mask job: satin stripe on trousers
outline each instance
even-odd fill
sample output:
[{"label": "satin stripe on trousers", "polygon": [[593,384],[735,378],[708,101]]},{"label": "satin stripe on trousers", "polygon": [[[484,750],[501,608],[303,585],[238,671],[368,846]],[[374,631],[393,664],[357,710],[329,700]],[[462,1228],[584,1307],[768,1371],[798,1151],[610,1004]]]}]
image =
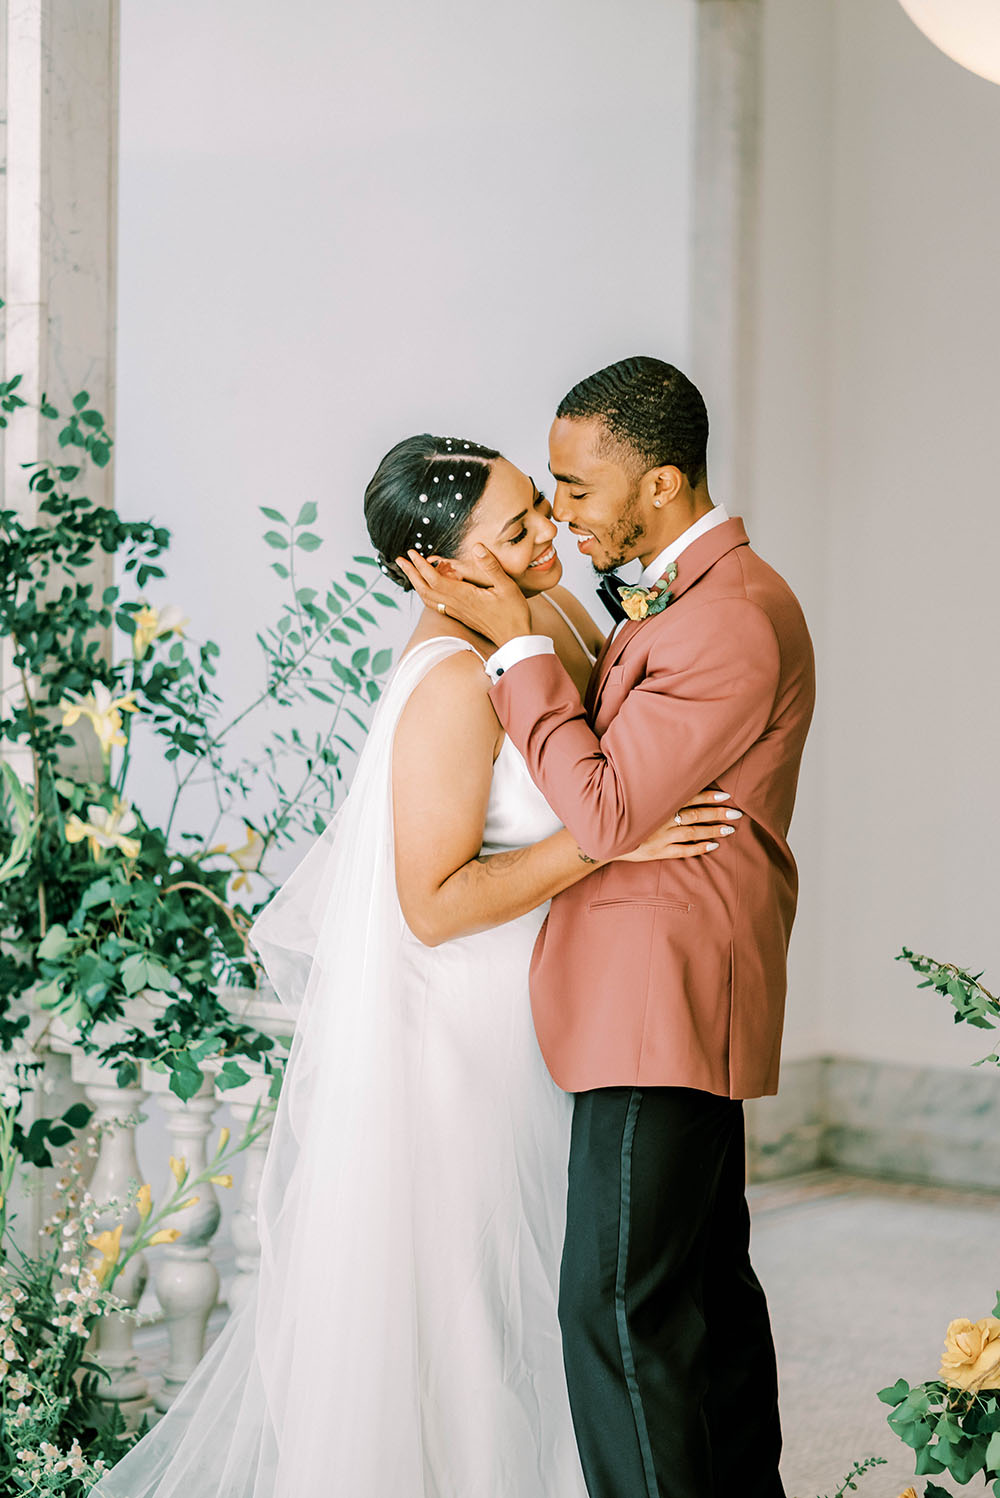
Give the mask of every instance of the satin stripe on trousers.
[{"label": "satin stripe on trousers", "polygon": [[567,1226],[560,1285],[560,1311],[569,1394],[590,1498],[724,1498],[785,1498],[777,1469],[781,1448],[775,1358],[765,1297],[750,1264],[742,1103],[685,1088],[610,1088],[576,1095],[570,1160]]}]

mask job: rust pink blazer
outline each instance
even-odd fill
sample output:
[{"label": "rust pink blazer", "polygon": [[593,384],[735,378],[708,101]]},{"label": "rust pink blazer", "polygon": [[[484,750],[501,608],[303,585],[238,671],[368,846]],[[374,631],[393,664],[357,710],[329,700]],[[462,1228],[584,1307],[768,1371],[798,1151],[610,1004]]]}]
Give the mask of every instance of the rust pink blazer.
[{"label": "rust pink blazer", "polygon": [[534,952],[530,986],[537,1038],[554,1080],[568,1092],[620,1085],[681,1085],[740,1099],[776,1092],[786,984],[786,953],[797,897],[797,870],[786,840],[803,747],[814,704],[814,656],[802,611],[786,583],[750,549],[742,521],[730,518],[695,542],[680,556],[673,602],[659,615],[622,625],[595,665],[585,707],[557,657],[540,655],[512,666],[490,692],[498,715],[548,801],[585,851],[604,860],[631,849],[706,786],[724,789],[744,814],[736,835],[715,852],[698,860],[608,864],[554,899]]}]

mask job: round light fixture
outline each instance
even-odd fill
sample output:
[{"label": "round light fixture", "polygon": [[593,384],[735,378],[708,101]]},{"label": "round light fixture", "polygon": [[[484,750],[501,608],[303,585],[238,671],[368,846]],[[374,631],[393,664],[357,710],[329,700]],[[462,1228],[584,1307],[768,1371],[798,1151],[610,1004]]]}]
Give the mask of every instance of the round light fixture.
[{"label": "round light fixture", "polygon": [[944,53],[969,70],[1000,85],[1000,3],[996,0],[900,0],[902,7],[921,31]]}]

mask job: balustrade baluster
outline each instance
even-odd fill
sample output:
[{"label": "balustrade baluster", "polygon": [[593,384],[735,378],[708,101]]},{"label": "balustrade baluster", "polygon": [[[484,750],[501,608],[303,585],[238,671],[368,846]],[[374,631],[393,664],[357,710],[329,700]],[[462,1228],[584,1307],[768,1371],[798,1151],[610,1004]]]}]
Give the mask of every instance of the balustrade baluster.
[{"label": "balustrade baluster", "polygon": [[[219,1275],[212,1258],[212,1241],[222,1215],[215,1189],[207,1182],[191,1189],[198,1203],[168,1219],[169,1225],[181,1231],[178,1240],[160,1249],[153,1276],[154,1291],[164,1314],[170,1349],[161,1388],[153,1397],[158,1409],[166,1410],[203,1355],[208,1321],[218,1299]],[[186,1102],[170,1092],[157,1093],[156,1101],[164,1115],[174,1156],[185,1161],[191,1177],[205,1170],[207,1162],[207,1140],[218,1103],[211,1080],[207,1078],[198,1094]]]}]

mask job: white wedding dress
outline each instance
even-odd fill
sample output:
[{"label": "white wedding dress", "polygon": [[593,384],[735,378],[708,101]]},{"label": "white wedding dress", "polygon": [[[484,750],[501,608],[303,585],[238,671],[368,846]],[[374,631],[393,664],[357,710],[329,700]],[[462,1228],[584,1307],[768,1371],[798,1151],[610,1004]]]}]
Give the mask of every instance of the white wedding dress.
[{"label": "white wedding dress", "polygon": [[[404,657],[383,696],[349,796],[332,824],[256,925],[252,934],[280,997],[301,1007],[260,1194],[262,1265],[258,1293],[230,1322],[168,1413],[94,1490],[94,1498],[586,1498],[566,1394],[557,1315],[557,1282],[563,1229],[571,1102],[551,1081],[537,1048],[528,1000],[528,964],[545,907],[492,930],[427,949],[406,929],[395,892],[391,808],[391,744],[402,708],[424,674],[465,644],[443,637],[423,642]],[[483,844],[486,853],[521,847],[552,834],[560,826],[507,739],[495,764]]]}]

